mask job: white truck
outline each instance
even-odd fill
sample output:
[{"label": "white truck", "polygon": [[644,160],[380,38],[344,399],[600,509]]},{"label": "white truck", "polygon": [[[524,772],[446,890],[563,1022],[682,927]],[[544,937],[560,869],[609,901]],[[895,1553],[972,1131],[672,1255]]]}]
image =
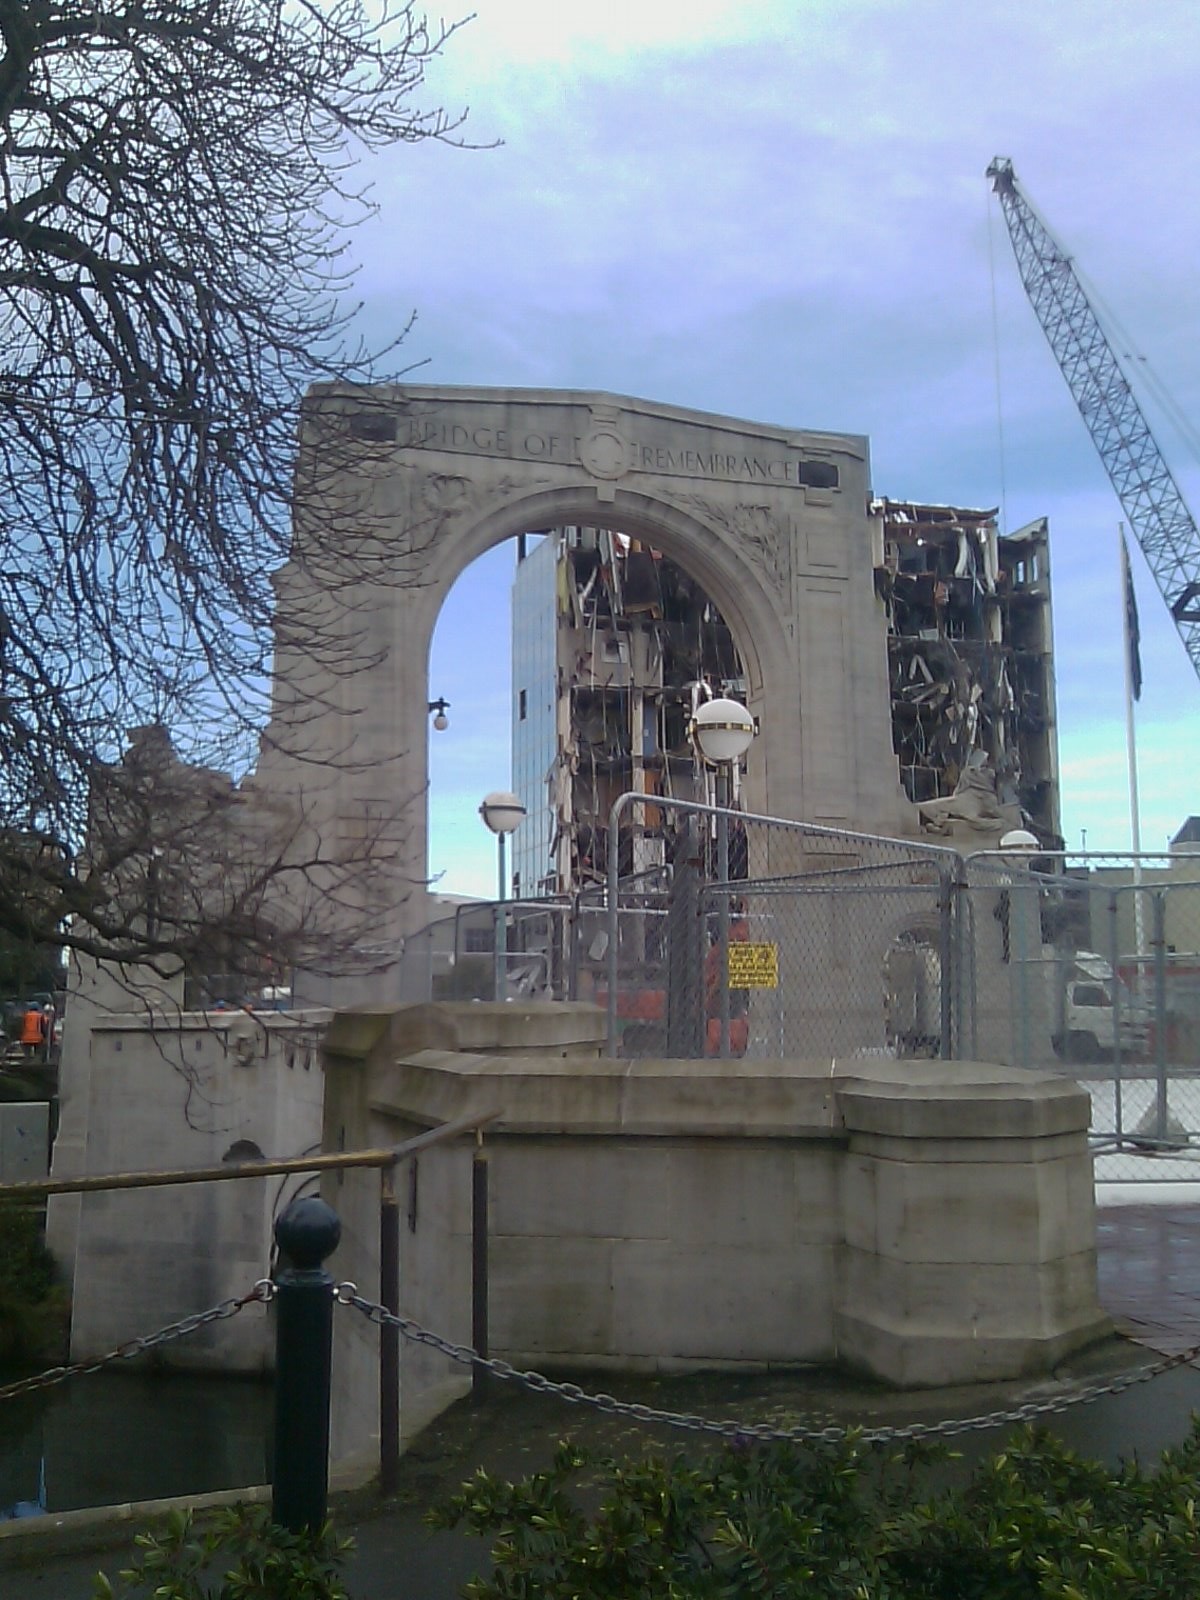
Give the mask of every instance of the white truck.
[{"label": "white truck", "polygon": [[1075,1063],[1111,1058],[1119,1036],[1121,1057],[1132,1059],[1144,1058],[1152,1032],[1146,1008],[1138,1002],[1102,956],[1092,951],[1062,952],[1047,967],[1054,983],[1054,1031],[1051,1039],[1058,1056]]}]

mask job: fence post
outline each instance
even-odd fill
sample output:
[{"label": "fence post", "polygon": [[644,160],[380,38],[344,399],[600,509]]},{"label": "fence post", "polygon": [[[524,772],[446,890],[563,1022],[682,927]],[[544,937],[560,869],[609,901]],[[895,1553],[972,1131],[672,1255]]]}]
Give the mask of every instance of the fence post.
[{"label": "fence post", "polygon": [[620,928],[619,917],[620,891],[619,864],[619,820],[625,795],[620,795],[614,803],[610,812],[607,837],[606,884],[607,939],[606,960],[607,986],[606,1015],[608,1059],[619,1056],[619,1045],[617,1036]]},{"label": "fence post", "polygon": [[954,1059],[956,1055],[954,1032],[956,1020],[953,1002],[953,986],[957,980],[957,965],[955,961],[952,928],[954,886],[949,873],[942,869],[939,873],[939,956],[940,970],[939,1003],[940,1019],[939,1056],[944,1059]]},{"label": "fence post", "polygon": [[[494,912],[494,952],[493,967],[494,971],[493,998],[497,1001],[505,1001],[507,984],[507,946],[508,938],[507,901],[501,901],[496,904]],[[503,841],[503,834],[497,836]]]},{"label": "fence post", "polygon": [[[393,1325],[380,1325],[380,1490],[385,1496],[394,1493],[398,1484],[400,1448],[400,1367],[399,1330]],[[395,1186],[395,1166],[380,1168],[380,1302],[393,1315],[399,1316],[399,1209]],[[416,1168],[415,1158],[411,1170]]]},{"label": "fence post", "polygon": [[[1113,1025],[1113,1048],[1114,1136],[1119,1148],[1123,1138],[1123,1064],[1122,1059],[1120,993],[1121,988],[1117,890],[1111,890],[1108,898],[1109,964],[1112,975]],[[1065,1016],[1059,1027],[1064,1041],[1064,1054],[1069,1058],[1065,1017],[1066,1004],[1064,983],[1060,981],[1056,987],[1056,1003]],[[1138,890],[1134,888],[1135,921]],[[1135,969],[1135,985],[1138,978]]]},{"label": "fence post", "polygon": [[[488,1153],[483,1142],[482,1130],[477,1129],[472,1162],[472,1348],[485,1359],[489,1354],[489,1308],[488,1259],[489,1237],[488,1192]],[[478,1364],[472,1366],[472,1398],[475,1404],[483,1403],[487,1396],[489,1373]]]},{"label": "fence post", "polygon": [[567,917],[568,955],[567,999],[574,1001],[579,999],[580,943],[580,923],[581,909],[580,896],[577,892],[572,898]]},{"label": "fence post", "polygon": [[277,1269],[274,1305],[276,1313],[275,1448],[272,1509],[273,1521],[292,1532],[318,1529],[326,1522],[329,1451],[333,1278],[321,1265],[337,1246],[342,1229],[336,1212],[317,1196],[307,1196],[294,1201],[276,1222],[274,1231],[279,1250],[289,1263]]},{"label": "fence post", "polygon": [[703,1057],[706,1021],[703,970],[704,957],[701,952],[699,843],[693,817],[685,815],[677,838],[667,913],[668,984],[667,989],[667,1055],[681,1060]]},{"label": "fence post", "polygon": [[[725,886],[729,880],[729,842],[730,768],[729,763],[721,763],[717,770],[717,798],[719,808],[717,818],[717,878],[722,886],[718,899],[718,965],[719,1057],[724,1060],[730,1057],[729,916],[729,896]],[[707,1035],[707,1016],[704,1025]],[[704,1050],[707,1054],[707,1037]]]},{"label": "fence post", "polygon": [[[961,964],[965,977],[965,990],[969,1001],[969,1060],[979,1061],[979,989],[978,934],[976,912],[976,902],[968,876],[966,885],[968,891],[960,905],[966,920],[967,939],[966,946],[966,958]],[[968,1001],[962,999],[963,991],[960,983],[960,1001],[965,1006]]]},{"label": "fence post", "polygon": [[1165,900],[1161,889],[1152,894],[1154,970],[1155,993],[1156,1138],[1165,1143],[1168,1138],[1168,1089],[1166,1056],[1167,1048],[1166,959]]}]

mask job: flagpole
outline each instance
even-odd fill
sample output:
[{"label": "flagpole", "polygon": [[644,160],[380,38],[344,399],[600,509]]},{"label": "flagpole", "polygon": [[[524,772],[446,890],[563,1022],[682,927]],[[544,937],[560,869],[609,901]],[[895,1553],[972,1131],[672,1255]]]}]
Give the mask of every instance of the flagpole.
[{"label": "flagpole", "polygon": [[[1125,525],[1122,521],[1119,526],[1118,547],[1122,620],[1130,827],[1133,864],[1135,945],[1135,979],[1140,989],[1141,959],[1145,949],[1142,881],[1139,794],[1136,747],[1134,702],[1140,691],[1140,683],[1135,684],[1134,673],[1135,651],[1140,651],[1140,641],[1134,638],[1133,629],[1136,619],[1136,602],[1125,534]],[[1140,679],[1140,654],[1138,658]]]}]

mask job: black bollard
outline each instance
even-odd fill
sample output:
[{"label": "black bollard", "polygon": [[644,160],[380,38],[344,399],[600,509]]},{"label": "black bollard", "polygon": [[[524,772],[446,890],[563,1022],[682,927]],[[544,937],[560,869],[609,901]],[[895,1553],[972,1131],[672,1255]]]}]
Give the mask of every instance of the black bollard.
[{"label": "black bollard", "polygon": [[274,1300],[276,1319],[275,1435],[272,1519],[290,1532],[315,1531],[326,1523],[327,1509],[332,1323],[334,1301],[332,1276],[321,1266],[340,1241],[341,1224],[336,1212],[317,1196],[296,1199],[276,1222],[274,1233],[281,1255]]}]

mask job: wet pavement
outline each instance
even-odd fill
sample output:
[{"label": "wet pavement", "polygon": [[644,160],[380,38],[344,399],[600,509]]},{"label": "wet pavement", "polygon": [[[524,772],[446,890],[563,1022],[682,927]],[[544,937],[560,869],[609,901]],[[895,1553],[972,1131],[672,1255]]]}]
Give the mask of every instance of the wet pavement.
[{"label": "wet pavement", "polygon": [[[1126,1194],[1126,1203],[1099,1212],[1098,1235],[1101,1300],[1122,1333],[1145,1349],[1114,1339],[1067,1363],[1052,1379],[904,1395],[831,1372],[782,1372],[751,1376],[709,1375],[604,1382],[623,1396],[667,1409],[788,1425],[811,1421],[882,1426],[977,1415],[1027,1400],[1053,1397],[1067,1384],[1092,1382],[1200,1343],[1200,1205],[1142,1204]],[[456,1533],[433,1533],[422,1526],[425,1509],[458,1487],[479,1465],[511,1479],[545,1467],[558,1439],[569,1434],[602,1455],[702,1449],[696,1435],[656,1429],[505,1387],[480,1408],[458,1405],[426,1431],[403,1460],[399,1493],[384,1505],[367,1494],[342,1502],[336,1513],[339,1526],[357,1539],[346,1579],[356,1600],[453,1600],[472,1573],[487,1568],[487,1550],[481,1542]],[[1134,1454],[1147,1461],[1186,1433],[1190,1414],[1200,1408],[1200,1369],[1186,1365],[1144,1384],[1048,1420],[1072,1447],[1110,1462]],[[127,1525],[118,1548],[73,1554],[20,1540],[0,1545],[0,1600],[87,1600],[98,1568],[115,1576],[129,1549]],[[967,1461],[998,1445],[1007,1429],[993,1428],[962,1435],[953,1441]]]},{"label": "wet pavement", "polygon": [[1200,1343],[1200,1205],[1165,1204],[1141,1205],[1136,1202],[1099,1210],[1097,1234],[1100,1300],[1123,1332],[1158,1354],[1173,1355]]}]

